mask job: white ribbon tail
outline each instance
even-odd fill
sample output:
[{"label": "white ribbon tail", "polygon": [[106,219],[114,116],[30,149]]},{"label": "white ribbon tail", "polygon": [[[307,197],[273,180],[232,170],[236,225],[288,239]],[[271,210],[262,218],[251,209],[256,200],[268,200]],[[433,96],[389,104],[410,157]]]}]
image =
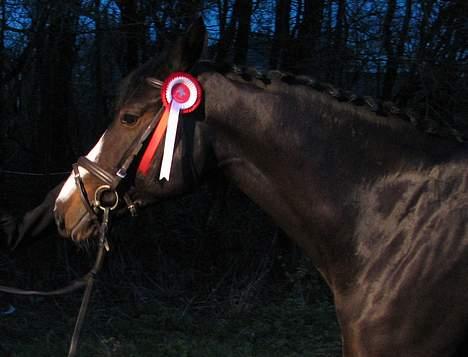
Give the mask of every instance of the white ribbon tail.
[{"label": "white ribbon tail", "polygon": [[165,139],[164,149],[160,175],[159,179],[162,180],[164,178],[169,181],[170,172],[171,168],[175,142],[179,118],[180,106],[177,102],[173,101],[171,102],[167,128]]}]

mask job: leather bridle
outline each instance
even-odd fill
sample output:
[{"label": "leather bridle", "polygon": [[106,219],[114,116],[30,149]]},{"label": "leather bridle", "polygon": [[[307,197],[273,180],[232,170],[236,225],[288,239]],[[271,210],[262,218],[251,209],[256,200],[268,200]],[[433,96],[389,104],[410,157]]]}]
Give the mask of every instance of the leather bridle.
[{"label": "leather bridle", "polygon": [[[91,270],[83,277],[74,281],[64,288],[51,291],[26,290],[4,286],[0,286],[0,291],[13,294],[48,296],[65,294],[81,288],[86,287],[70,344],[68,356],[72,357],[76,356],[79,337],[89,302],[96,275],[101,269],[105,253],[109,248],[107,240],[107,234],[109,223],[109,213],[119,205],[118,189],[123,179],[127,178],[127,172],[137,156],[144,147],[149,135],[153,132],[162,114],[164,108],[161,102],[161,107],[155,115],[141,136],[134,141],[126,157],[119,162],[123,162],[114,173],[107,170],[82,155],[73,166],[73,172],[76,185],[80,194],[81,200],[86,209],[86,213],[93,220],[100,223],[99,228],[99,246],[95,262]],[[94,201],[89,199],[83,179],[78,168],[83,168],[100,180],[103,184],[95,190]],[[128,192],[124,192],[123,197],[132,216],[136,216],[136,206],[131,199]],[[114,195],[113,200],[104,202],[102,197],[106,192]],[[162,82],[153,78],[150,85],[161,88]],[[75,230],[83,221],[84,216],[74,228]]]},{"label": "leather bridle", "polygon": [[[154,130],[162,114],[164,108],[161,104],[161,107],[155,115],[140,137],[134,141],[125,159],[120,160],[121,164],[118,168],[111,172],[84,156],[79,157],[76,163],[72,164],[75,184],[80,194],[81,201],[85,208],[87,213],[92,220],[97,220],[99,211],[98,207],[104,194],[109,192],[115,196],[111,205],[112,209],[116,208],[119,203],[118,189],[121,183],[127,176],[128,170],[140,152],[144,147],[149,136]],[[80,172],[79,167],[83,168],[104,183],[96,189],[94,200],[91,201],[88,196],[85,185]],[[132,217],[137,215],[137,206],[132,200],[128,192],[123,192],[123,198]],[[151,85],[158,88],[162,87],[162,82],[152,79]],[[82,218],[77,225],[78,227],[83,221]]]},{"label": "leather bridle", "polygon": [[[101,268],[105,254],[109,249],[107,238],[110,211],[115,209],[119,204],[119,196],[118,192],[122,181],[126,178],[131,165],[145,146],[148,138],[154,131],[165,110],[160,95],[156,98],[162,105],[141,135],[135,139],[125,157],[120,160],[121,164],[114,170],[108,170],[84,156],[79,157],[76,163],[72,164],[75,183],[86,211],[72,230],[72,234],[83,223],[86,216],[99,224],[99,245],[95,262],[92,268],[86,275],[63,288],[50,291],[27,290],[4,286],[0,286],[0,291],[13,294],[48,296],[65,294],[81,288],[86,287],[70,344],[68,356],[72,357],[76,356],[79,337],[89,302],[96,275]],[[81,167],[103,183],[95,191],[93,200],[89,199],[84,181],[79,169]],[[136,216],[136,205],[130,197],[129,193],[125,191],[122,196],[132,216]],[[163,82],[150,77],[147,81],[151,86],[161,89]],[[113,195],[113,199],[111,200],[103,196],[107,193]],[[192,164],[192,170],[198,178]]]},{"label": "leather bridle", "polygon": [[[79,337],[89,302],[96,275],[101,269],[105,253],[109,248],[107,237],[110,211],[115,209],[119,204],[119,196],[118,191],[122,182],[127,176],[130,167],[145,146],[148,138],[154,131],[165,110],[160,95],[155,100],[161,102],[161,106],[141,135],[135,139],[125,157],[120,160],[121,164],[114,170],[108,170],[84,156],[79,157],[76,163],[72,164],[75,184],[80,195],[81,201],[86,210],[84,214],[72,230],[72,234],[83,223],[86,216],[99,224],[99,244],[95,262],[91,270],[81,278],[73,281],[64,288],[48,291],[27,290],[4,286],[0,286],[0,291],[13,294],[46,296],[61,295],[86,287],[70,344],[68,356],[72,357],[76,356]],[[103,183],[95,191],[93,200],[89,199],[84,181],[79,169],[81,167]],[[129,192],[123,191],[122,196],[131,215],[135,217],[137,207],[130,197]],[[157,79],[151,78],[146,80],[151,86],[161,89],[163,83]],[[195,178],[199,177],[191,162],[191,168]],[[112,201],[103,196],[107,193],[113,195]]]}]

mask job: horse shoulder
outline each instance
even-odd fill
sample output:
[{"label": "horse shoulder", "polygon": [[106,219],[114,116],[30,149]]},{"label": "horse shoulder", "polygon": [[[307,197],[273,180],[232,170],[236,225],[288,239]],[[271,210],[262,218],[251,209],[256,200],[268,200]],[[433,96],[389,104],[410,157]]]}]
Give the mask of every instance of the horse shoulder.
[{"label": "horse shoulder", "polygon": [[[461,165],[445,165],[438,170],[427,172],[412,171],[385,178],[363,192],[360,217],[356,232],[356,254],[361,258],[361,267],[348,294],[338,298],[337,308],[341,313],[344,335],[348,337],[348,349],[361,351],[358,355],[385,356],[390,350],[395,356],[451,356],[465,336],[468,313],[465,307],[468,296],[468,289],[459,288],[465,284],[468,273],[468,208],[466,176]],[[366,341],[366,335],[373,335],[372,341]]]}]

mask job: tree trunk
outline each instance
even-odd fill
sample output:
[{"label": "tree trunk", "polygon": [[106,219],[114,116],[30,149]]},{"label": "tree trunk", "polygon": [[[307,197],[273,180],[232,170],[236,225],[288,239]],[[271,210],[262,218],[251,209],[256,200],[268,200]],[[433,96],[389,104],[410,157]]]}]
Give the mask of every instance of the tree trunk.
[{"label": "tree trunk", "polygon": [[224,32],[224,34],[219,40],[217,48],[216,61],[219,62],[224,62],[227,58],[231,48],[236,31],[239,19],[239,15],[241,10],[239,7],[240,1],[235,1],[232,12],[231,18],[229,24]]},{"label": "tree trunk", "polygon": [[392,25],[395,15],[396,7],[396,0],[387,0],[387,10],[384,19],[382,27],[383,39],[383,47],[386,54],[387,59],[385,72],[384,76],[382,94],[383,98],[387,99],[391,98],[391,94],[396,73],[397,67],[394,48],[392,38],[393,40],[393,36]]},{"label": "tree trunk", "polygon": [[99,123],[104,123],[107,112],[106,104],[105,99],[103,82],[102,59],[102,48],[103,44],[102,37],[102,25],[100,8],[101,6],[101,0],[95,0],[95,21],[96,25],[95,36],[95,47],[94,70],[96,94],[95,99],[95,107],[96,121],[98,125],[94,125],[94,129],[93,132],[99,132],[100,127]]},{"label": "tree trunk", "polygon": [[126,74],[138,66],[138,44],[136,32],[136,23],[137,7],[136,0],[120,0],[121,18],[121,31],[124,36],[126,48],[125,57],[125,62],[124,60],[125,68],[123,73]]},{"label": "tree trunk", "polygon": [[304,4],[303,19],[299,26],[294,57],[298,72],[310,71],[310,64],[312,63],[319,67],[319,58],[314,58],[314,54],[315,54],[319,44],[323,15],[324,0],[304,0]]},{"label": "tree trunk", "polygon": [[[75,34],[78,15],[76,10],[80,4],[78,0],[69,0],[50,6],[49,26],[43,36],[42,46],[38,46],[40,99],[39,122],[37,126],[37,152],[42,154],[38,156],[37,169],[46,171],[55,170],[62,170],[69,167],[74,155],[70,143],[69,135],[74,111],[73,109],[72,88],[73,78],[72,73],[75,56]],[[39,11],[46,11],[42,7]]]},{"label": "tree trunk", "polygon": [[4,108],[6,100],[4,98],[4,80],[3,82],[4,74],[4,70],[6,63],[5,55],[4,50],[4,46],[6,19],[6,6],[5,1],[2,1],[0,7],[1,18],[0,29],[0,103],[2,103],[0,106],[0,118],[6,118]]},{"label": "tree trunk", "polygon": [[245,65],[247,61],[248,47],[249,43],[250,27],[252,11],[252,0],[236,0],[239,4],[240,9],[239,16],[239,21],[236,36],[234,51],[234,63],[241,65]]},{"label": "tree trunk", "polygon": [[290,38],[289,29],[291,6],[291,0],[278,0],[277,2],[275,20],[275,29],[270,57],[270,66],[275,69],[286,68],[288,67],[289,43]]},{"label": "tree trunk", "polygon": [[125,54],[122,69],[122,73],[125,75],[140,65],[140,51],[142,47],[142,40],[144,37],[145,26],[138,10],[138,0],[119,0],[118,3],[121,13],[121,32],[123,35],[125,46]]},{"label": "tree trunk", "polygon": [[229,1],[227,0],[219,0],[216,2],[218,9],[219,16],[218,20],[219,26],[220,39],[223,39],[225,36],[225,34],[227,26],[227,18]]},{"label": "tree trunk", "polygon": [[336,15],[335,23],[336,23],[334,34],[334,52],[335,52],[333,69],[335,72],[335,81],[339,86],[343,86],[343,74],[345,66],[346,58],[346,46],[348,31],[348,27],[346,19],[346,0],[338,0],[338,7]]},{"label": "tree trunk", "polygon": [[0,31],[0,68],[3,68],[2,64],[3,60],[4,42],[5,36],[6,16],[6,5],[5,1],[2,1],[0,7],[1,18]]},{"label": "tree trunk", "polygon": [[422,17],[420,21],[418,30],[419,38],[415,56],[415,60],[410,72],[412,76],[416,77],[417,68],[419,64],[423,62],[425,57],[426,47],[429,40],[428,31],[430,19],[431,14],[434,8],[435,0],[431,0],[429,1],[422,1],[421,4]]}]

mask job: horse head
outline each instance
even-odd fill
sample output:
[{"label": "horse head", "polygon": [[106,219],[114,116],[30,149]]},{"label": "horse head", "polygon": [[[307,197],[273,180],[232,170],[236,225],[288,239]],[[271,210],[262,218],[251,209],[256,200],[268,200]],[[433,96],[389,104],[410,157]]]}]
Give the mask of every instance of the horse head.
[{"label": "horse head", "polygon": [[162,116],[164,110],[161,98],[161,82],[172,73],[189,71],[197,63],[205,45],[206,33],[203,21],[200,19],[191,25],[186,34],[180,37],[169,47],[130,74],[123,82],[113,121],[92,150],[74,166],[74,171],[67,180],[57,198],[54,209],[57,226],[61,235],[80,241],[94,236],[97,231],[96,201],[101,199],[95,196],[104,189],[104,199],[116,201],[116,197],[107,192],[128,193],[133,190],[132,197],[132,208],[135,201],[139,204],[147,204],[143,201],[148,197],[153,201],[187,192],[200,178],[205,170],[209,149],[203,128],[196,123],[202,120],[202,108],[182,117],[179,122],[173,155],[170,180],[159,180],[158,176],[162,159],[162,149],[158,149],[145,171],[141,172],[138,167],[151,135]]}]

